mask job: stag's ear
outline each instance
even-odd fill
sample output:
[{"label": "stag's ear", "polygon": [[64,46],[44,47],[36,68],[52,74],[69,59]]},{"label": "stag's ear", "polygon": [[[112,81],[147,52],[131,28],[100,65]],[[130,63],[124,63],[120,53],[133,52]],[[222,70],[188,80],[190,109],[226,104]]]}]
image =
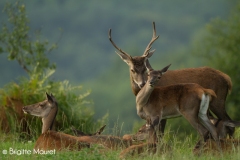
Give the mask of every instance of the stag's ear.
[{"label": "stag's ear", "polygon": [[163,74],[166,72],[171,65],[170,63],[169,65],[165,67],[158,72],[161,72]]},{"label": "stag's ear", "polygon": [[145,61],[145,65],[148,72],[152,71],[153,69],[150,64],[147,58]]},{"label": "stag's ear", "polygon": [[154,50],[152,50],[143,55],[143,57],[150,58],[153,54],[155,52],[155,48]]},{"label": "stag's ear", "polygon": [[54,102],[54,100],[51,93],[51,95],[49,95],[46,91],[46,95],[49,102],[52,103]]},{"label": "stag's ear", "polygon": [[115,51],[125,63],[130,64],[132,57],[129,55],[117,52],[118,51]]}]

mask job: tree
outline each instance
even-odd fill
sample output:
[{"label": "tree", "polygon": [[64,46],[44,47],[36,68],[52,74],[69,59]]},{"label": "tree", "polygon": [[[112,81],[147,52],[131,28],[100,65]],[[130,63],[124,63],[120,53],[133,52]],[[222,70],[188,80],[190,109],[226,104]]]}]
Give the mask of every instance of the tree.
[{"label": "tree", "polygon": [[29,21],[26,15],[26,10],[25,5],[18,2],[14,3],[16,4],[6,3],[3,12],[7,14],[8,19],[8,23],[4,23],[2,29],[0,33],[0,53],[4,53],[8,54],[8,60],[16,60],[23,69],[29,74],[33,73],[33,71],[37,72],[41,72],[46,69],[55,69],[55,64],[50,63],[48,57],[47,59],[47,54],[51,52],[52,50],[56,48],[56,44],[49,46],[48,41],[41,41],[41,36],[40,32],[36,32],[35,37],[36,35],[36,40],[32,40],[35,38],[30,34]]},{"label": "tree", "polygon": [[212,67],[220,70],[224,72],[230,76],[232,80],[233,86],[231,94],[228,96],[227,107],[230,113],[230,116],[234,119],[239,119],[240,110],[239,105],[240,107],[240,83],[239,85],[240,79],[240,66],[239,68],[240,57],[240,2],[238,2],[235,8],[231,12],[228,18],[225,20],[219,18],[215,19],[208,24],[206,28],[206,34],[195,44],[197,44],[194,49],[194,53],[200,56],[204,57],[208,65]]}]

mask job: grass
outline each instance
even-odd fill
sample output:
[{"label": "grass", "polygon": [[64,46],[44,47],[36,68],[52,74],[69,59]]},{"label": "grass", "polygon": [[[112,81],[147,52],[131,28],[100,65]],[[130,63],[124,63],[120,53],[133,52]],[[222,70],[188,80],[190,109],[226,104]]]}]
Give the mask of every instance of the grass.
[{"label": "grass", "polygon": [[[75,159],[88,160],[92,159],[97,160],[115,160],[119,159],[119,155],[121,150],[114,151],[110,151],[100,152],[99,147],[93,146],[92,148],[84,149],[80,151],[63,151],[61,152],[57,151],[46,154],[33,154],[34,141],[21,141],[14,135],[0,134],[0,159],[6,160],[19,159],[17,160],[40,159],[52,159],[57,160],[59,159],[64,160]],[[238,147],[229,154],[210,155],[203,155],[198,157],[192,154],[192,150],[196,142],[192,137],[188,135],[184,139],[180,139],[175,136],[171,136],[166,133],[163,141],[169,145],[171,149],[165,148],[166,152],[160,152],[156,154],[152,154],[147,152],[142,153],[140,156],[128,157],[125,159],[131,159],[136,160],[134,159],[149,160],[159,160],[157,159],[166,160],[176,160],[174,159],[183,160],[181,159],[187,160],[191,160],[195,159],[200,160],[213,160],[240,159],[240,153]],[[5,154],[2,152],[8,152]]]}]

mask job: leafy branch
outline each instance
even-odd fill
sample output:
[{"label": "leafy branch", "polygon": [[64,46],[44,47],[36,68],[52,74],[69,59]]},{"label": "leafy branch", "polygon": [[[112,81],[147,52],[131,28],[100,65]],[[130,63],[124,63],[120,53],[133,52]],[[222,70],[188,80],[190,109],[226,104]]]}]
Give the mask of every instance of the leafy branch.
[{"label": "leafy branch", "polygon": [[38,65],[37,72],[41,72],[46,69],[54,69],[56,68],[55,64],[50,63],[49,59],[47,57],[46,53],[49,53],[58,46],[54,44],[50,46],[49,45],[48,41],[40,41],[40,32],[35,32],[36,40],[32,40],[30,35],[29,20],[26,15],[26,9],[24,4],[19,4],[19,1],[14,4],[7,3],[4,8],[3,13],[7,13],[8,21],[3,24],[0,35],[0,53],[4,53],[8,54],[8,60],[16,60],[21,67],[29,74],[31,74],[35,67],[37,63]]}]

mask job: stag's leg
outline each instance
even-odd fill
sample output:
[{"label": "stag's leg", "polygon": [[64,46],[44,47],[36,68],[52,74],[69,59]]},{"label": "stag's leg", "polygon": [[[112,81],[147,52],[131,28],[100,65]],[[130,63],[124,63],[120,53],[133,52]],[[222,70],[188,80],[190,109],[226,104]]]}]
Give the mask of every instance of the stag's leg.
[{"label": "stag's leg", "polygon": [[[199,112],[198,116],[200,121],[207,129],[211,134],[214,140],[217,141],[219,140],[218,135],[216,129],[216,127],[211,123],[206,114],[203,114]],[[208,137],[204,137],[205,139]]]},{"label": "stag's leg", "polygon": [[160,133],[160,137],[162,137],[164,134],[164,132],[167,120],[166,119],[162,119],[160,122],[160,123],[159,127],[160,125],[159,129]]},{"label": "stag's leg", "polygon": [[[225,120],[223,121],[228,120],[232,120],[227,113],[225,108],[225,104],[226,95],[218,95],[218,97],[217,98],[213,98],[211,102],[210,103],[209,107],[212,112],[219,118],[217,119]],[[228,132],[230,138],[233,138],[233,135],[235,131],[235,127],[229,127],[228,125],[229,130],[229,134]],[[221,98],[224,97],[225,97],[225,98]]]}]

